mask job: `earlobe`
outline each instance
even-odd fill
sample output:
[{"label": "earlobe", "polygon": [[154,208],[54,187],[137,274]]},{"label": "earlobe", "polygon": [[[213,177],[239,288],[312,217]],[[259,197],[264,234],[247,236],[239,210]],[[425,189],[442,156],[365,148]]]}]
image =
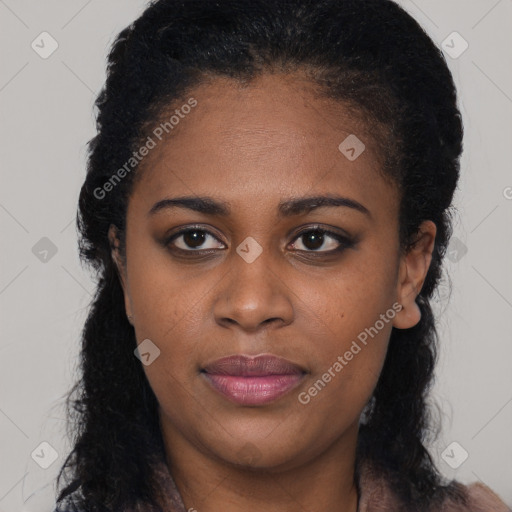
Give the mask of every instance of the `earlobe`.
[{"label": "earlobe", "polygon": [[392,323],[393,327],[400,329],[407,329],[412,327],[418,324],[421,319],[421,311],[418,305],[414,300],[406,305],[402,304],[403,307],[399,313],[395,317]]},{"label": "earlobe", "polygon": [[422,289],[425,280],[432,260],[432,254],[435,245],[436,225],[431,221],[424,221],[419,228],[418,235],[414,244],[405,255],[401,257],[397,287],[398,302],[402,305],[402,309],[395,317],[393,321],[393,326],[400,329],[406,329],[415,326],[421,319],[421,310],[416,302],[416,298]]}]

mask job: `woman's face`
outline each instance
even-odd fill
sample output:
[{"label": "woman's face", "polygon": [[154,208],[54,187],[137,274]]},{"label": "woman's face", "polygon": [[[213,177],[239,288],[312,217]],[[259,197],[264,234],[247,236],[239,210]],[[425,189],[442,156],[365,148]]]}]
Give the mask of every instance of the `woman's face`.
[{"label": "woman's face", "polygon": [[[276,75],[260,78],[244,89],[224,78],[201,86],[190,94],[198,103],[193,108],[180,110],[179,121],[165,139],[158,130],[150,135],[156,144],[142,162],[141,179],[134,187],[127,213],[126,268],[121,268],[127,313],[132,316],[138,344],[144,341],[143,367],[160,405],[162,430],[167,444],[173,451],[193,450],[211,459],[272,469],[290,467],[306,462],[335,444],[350,452],[355,446],[360,414],[372,394],[382,368],[392,327],[409,328],[419,321],[419,311],[414,303],[428,268],[436,227],[426,222],[424,241],[407,256],[400,256],[398,233],[398,190],[379,175],[379,156],[367,132],[373,130],[351,118],[341,105],[331,100],[316,98],[304,82]],[[320,195],[338,199],[329,204],[301,202]],[[159,203],[188,197],[186,204]],[[217,360],[231,356],[235,359],[214,365]],[[259,355],[282,359],[250,358]]]}]

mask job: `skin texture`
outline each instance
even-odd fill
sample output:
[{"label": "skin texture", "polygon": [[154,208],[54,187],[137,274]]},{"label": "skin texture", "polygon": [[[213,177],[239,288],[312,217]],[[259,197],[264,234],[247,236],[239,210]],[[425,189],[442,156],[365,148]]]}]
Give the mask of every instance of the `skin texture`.
[{"label": "skin texture", "polygon": [[[415,302],[430,264],[436,229],[431,221],[423,222],[416,246],[405,255],[400,252],[398,234],[399,195],[396,187],[383,179],[378,171],[380,158],[363,122],[353,119],[339,102],[319,98],[307,82],[287,75],[264,75],[246,87],[220,77],[191,91],[198,104],[146,158],[128,204],[125,260],[113,249],[125,293],[125,304],[139,343],[148,338],[161,350],[160,356],[144,370],[158,400],[167,459],[186,506],[202,512],[317,510],[355,512],[358,504],[353,472],[360,414],[375,388],[385,357],[392,326],[402,329],[414,326],[421,317]],[[299,386],[274,402],[260,406],[243,406],[227,400],[210,387],[199,370],[213,360],[235,354],[275,354],[308,370]],[[308,390],[348,349],[361,332],[373,325],[396,301],[403,307],[307,405],[298,400],[299,393]],[[348,207],[323,207],[296,216],[279,217],[278,202],[297,197],[335,193],[363,204],[369,215]],[[163,209],[151,216],[148,212],[157,201],[180,196],[208,196],[230,204],[229,216],[209,215],[182,208]],[[317,226],[354,239],[353,245],[336,254],[322,257],[320,253],[339,247],[339,241],[324,234],[324,245],[317,247],[304,235]],[[213,252],[198,258],[192,241],[182,236],[165,246],[170,234],[197,224],[207,232],[200,248]],[[349,161],[337,147],[349,134],[357,134],[367,148],[355,161]],[[249,236],[263,248],[260,256],[249,264],[235,249]],[[183,255],[172,252],[172,246],[191,251]],[[108,235],[117,247],[115,226]]]}]

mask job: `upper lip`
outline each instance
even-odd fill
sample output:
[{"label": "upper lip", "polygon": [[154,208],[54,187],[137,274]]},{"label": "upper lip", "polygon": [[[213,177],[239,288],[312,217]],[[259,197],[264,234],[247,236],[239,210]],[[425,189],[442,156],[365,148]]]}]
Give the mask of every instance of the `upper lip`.
[{"label": "upper lip", "polygon": [[301,374],[306,372],[302,367],[288,360],[272,355],[266,355],[250,356],[239,354],[218,359],[204,367],[202,371],[210,374],[240,376],[256,376]]}]

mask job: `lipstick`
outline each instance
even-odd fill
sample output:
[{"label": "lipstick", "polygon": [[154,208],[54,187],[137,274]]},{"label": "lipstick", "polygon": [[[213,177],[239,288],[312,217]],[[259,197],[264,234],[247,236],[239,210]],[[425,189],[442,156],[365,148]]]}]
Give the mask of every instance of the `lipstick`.
[{"label": "lipstick", "polygon": [[201,372],[213,389],[231,401],[241,405],[255,406],[267,404],[276,400],[286,394],[299,385],[306,373],[303,368],[285,359],[269,354],[264,354],[253,357],[244,355],[235,355],[219,359],[204,367]]}]

